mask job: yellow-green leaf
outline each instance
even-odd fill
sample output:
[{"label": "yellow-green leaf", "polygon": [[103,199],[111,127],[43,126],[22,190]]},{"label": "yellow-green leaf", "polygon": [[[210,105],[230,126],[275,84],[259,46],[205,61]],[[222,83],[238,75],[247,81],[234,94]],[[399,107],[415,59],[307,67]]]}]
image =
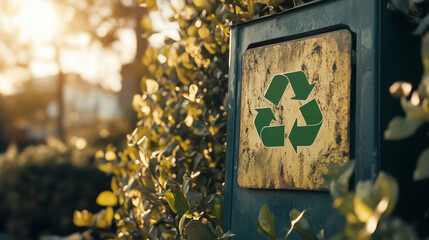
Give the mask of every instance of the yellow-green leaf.
[{"label": "yellow-green leaf", "polygon": [[196,8],[196,10],[200,11],[205,10],[209,11],[209,13],[211,9],[211,5],[210,0],[193,0],[193,2]]},{"label": "yellow-green leaf", "polygon": [[184,73],[185,69],[183,69],[183,70],[178,67],[176,67],[176,70],[177,76],[180,82],[182,82],[184,84],[189,84],[190,82],[190,81],[186,76]]},{"label": "yellow-green leaf", "polygon": [[419,180],[423,180],[429,178],[429,148],[426,148],[421,154],[418,159],[416,168],[414,172],[413,179],[417,181]]},{"label": "yellow-green leaf", "polygon": [[207,38],[210,36],[210,31],[209,29],[205,27],[202,27],[198,29],[198,34],[202,39]]},{"label": "yellow-green leaf", "polygon": [[105,155],[105,159],[108,161],[112,161],[116,160],[117,156],[116,158],[116,153],[113,151],[110,150],[106,152]]},{"label": "yellow-green leaf", "polygon": [[188,54],[185,52],[183,52],[180,56],[181,63],[182,63],[184,67],[188,69],[192,69],[193,68],[193,64],[190,62],[190,58]]},{"label": "yellow-green leaf", "polygon": [[93,214],[87,211],[88,210],[79,211],[75,210],[73,216],[73,222],[76,226],[81,227],[88,227],[92,225],[93,218]]},{"label": "yellow-green leaf", "polygon": [[[307,219],[304,216],[305,209],[303,212],[299,212],[298,210],[294,209],[292,209],[289,214],[291,223],[291,228],[297,231],[301,238],[305,240],[317,240],[313,233],[309,223]],[[291,231],[289,231],[288,234],[289,235]]]},{"label": "yellow-green leaf", "polygon": [[358,220],[354,212],[354,207],[353,202],[354,198],[354,194],[350,193],[349,193],[344,196],[338,198],[334,200],[333,204],[336,209],[342,214],[344,215],[349,223],[356,223],[359,221]]},{"label": "yellow-green leaf", "polygon": [[96,224],[98,228],[106,228],[111,225],[113,219],[114,213],[114,211],[112,207],[107,207],[106,209],[99,213],[99,215],[97,217],[97,222]]},{"label": "yellow-green leaf", "polygon": [[[142,96],[138,94],[136,94],[134,96],[133,95],[132,106],[135,111],[139,111],[141,107],[142,100]],[[104,157],[104,154],[103,155]]]},{"label": "yellow-green leaf", "polygon": [[216,54],[216,51],[217,45],[214,43],[203,42],[204,47],[206,48],[208,52],[212,54]]},{"label": "yellow-green leaf", "polygon": [[145,79],[144,84],[142,84],[142,91],[143,91],[148,94],[153,94],[157,92],[159,88],[159,86],[158,82],[152,79]]},{"label": "yellow-green leaf", "polygon": [[270,211],[266,205],[263,205],[260,210],[258,218],[258,223],[264,232],[271,236],[275,236],[275,229],[274,216]]},{"label": "yellow-green leaf", "polygon": [[218,194],[215,194],[212,200],[208,203],[207,207],[209,211],[210,216],[214,218],[221,226],[222,224],[223,216],[224,204],[224,200],[222,196]]},{"label": "yellow-green leaf", "polygon": [[203,223],[199,221],[192,220],[185,226],[184,231],[185,235],[186,235],[192,240],[215,240],[217,239],[211,232]]},{"label": "yellow-green leaf", "polygon": [[354,211],[359,221],[364,223],[365,222],[373,215],[373,210],[365,203],[361,197],[357,196],[355,196],[353,201]]},{"label": "yellow-green leaf", "polygon": [[388,199],[388,206],[385,212],[386,215],[390,215],[390,214],[393,210],[396,204],[398,196],[399,190],[398,184],[395,179],[390,175],[384,172],[380,172],[374,184],[374,186],[372,190],[372,194],[374,197],[374,201],[378,203],[379,202],[383,199],[386,198]]},{"label": "yellow-green leaf", "polygon": [[154,11],[157,11],[158,10],[158,6],[157,5],[156,0],[138,0],[138,3],[139,1],[141,7],[149,8],[150,9]]},{"label": "yellow-green leaf", "polygon": [[96,203],[101,206],[115,206],[117,203],[117,199],[113,192],[109,191],[102,191],[98,196],[96,200]]},{"label": "yellow-green leaf", "polygon": [[146,14],[144,15],[143,15],[141,19],[140,24],[142,28],[143,29],[149,31],[153,30],[152,29],[152,27],[151,22],[149,18]]},{"label": "yellow-green leaf", "polygon": [[196,36],[197,30],[196,26],[192,25],[187,29],[187,31],[188,35],[194,37]]},{"label": "yellow-green leaf", "polygon": [[112,177],[111,184],[111,189],[114,193],[115,192],[118,190],[118,185],[116,181],[116,178],[114,177]]},{"label": "yellow-green leaf", "polygon": [[417,130],[424,122],[424,120],[407,117],[402,117],[399,116],[395,117],[389,122],[387,130],[384,133],[384,138],[387,140],[400,140],[412,136]]},{"label": "yellow-green leaf", "polygon": [[178,214],[181,215],[185,213],[189,210],[189,205],[185,195],[182,192],[178,191],[166,191],[164,194],[165,197],[170,207],[173,211],[173,212]]},{"label": "yellow-green leaf", "polygon": [[199,88],[198,87],[196,84],[191,84],[189,87],[189,95],[195,97],[195,96],[197,93]]},{"label": "yellow-green leaf", "polygon": [[111,162],[107,162],[109,163],[102,164],[98,164],[97,167],[100,171],[107,173],[112,172],[113,168],[113,166]]}]

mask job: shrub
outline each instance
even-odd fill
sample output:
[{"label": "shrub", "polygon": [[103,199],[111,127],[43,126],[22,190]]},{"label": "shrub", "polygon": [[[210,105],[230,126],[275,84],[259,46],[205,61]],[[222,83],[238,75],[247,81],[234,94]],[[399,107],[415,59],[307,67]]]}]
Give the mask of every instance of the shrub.
[{"label": "shrub", "polygon": [[29,146],[19,153],[15,145],[10,145],[6,153],[0,155],[0,216],[0,229],[5,230],[16,239],[36,239],[43,234],[55,234],[66,235],[78,230],[72,223],[72,216],[75,208],[96,210],[101,208],[95,204],[94,199],[98,192],[108,187],[109,180],[106,176],[91,165],[91,151],[81,151],[66,145],[56,139],[49,139],[47,145]]},{"label": "shrub", "polygon": [[[326,182],[333,200],[333,205],[340,214],[339,219],[334,220],[335,224],[334,229],[328,229],[334,234],[330,236],[324,236],[324,229],[317,236],[313,233],[309,223],[304,216],[305,210],[300,212],[294,208],[289,214],[291,222],[290,232],[286,233],[284,238],[285,240],[294,229],[303,239],[324,239],[328,237],[332,239],[357,239],[361,240],[374,239],[420,239],[418,234],[427,234],[427,224],[425,229],[415,229],[416,224],[421,224],[416,219],[412,226],[399,217],[390,216],[397,203],[399,187],[395,178],[384,172],[380,172],[374,183],[369,180],[357,182],[353,191],[349,190],[348,181],[354,171],[354,161],[350,161],[335,173],[326,177]],[[415,134],[421,126],[429,121],[429,35],[428,31],[429,7],[429,0],[416,1],[412,0],[390,0],[388,6],[392,10],[400,12],[411,21],[418,24],[414,34],[422,36],[421,54],[424,72],[417,90],[412,91],[412,84],[408,82],[395,82],[389,89],[393,97],[400,98],[400,104],[406,116],[393,117],[384,133],[385,140],[399,140],[407,138]],[[258,229],[269,239],[277,239],[274,229],[274,217],[267,207],[263,206],[260,210],[259,218],[257,222]],[[419,156],[412,180],[419,181],[429,179],[429,148],[426,148]]]},{"label": "shrub", "polygon": [[[78,225],[101,229],[116,223],[117,231],[116,236],[121,239],[205,239],[228,238],[231,234],[222,232],[223,216],[223,194],[225,163],[226,133],[226,107],[227,97],[229,26],[235,21],[249,20],[264,15],[281,11],[295,5],[295,1],[272,1],[268,4],[255,1],[213,0],[186,0],[182,6],[175,1],[169,2],[175,14],[171,20],[179,24],[180,41],[166,38],[164,46],[157,49],[149,47],[142,57],[144,71],[141,83],[142,94],[135,95],[132,104],[140,119],[134,132],[127,136],[128,147],[119,153],[114,147],[109,147],[103,152],[98,152],[96,160],[100,170],[112,174],[111,192],[100,194],[99,199],[107,208],[102,212],[93,215],[88,212],[76,212],[74,220]],[[148,13],[142,16],[141,24],[145,38],[155,34]],[[139,0],[140,5],[147,8],[148,12],[158,10],[157,2],[153,0]],[[117,208],[112,217],[112,207]]]}]

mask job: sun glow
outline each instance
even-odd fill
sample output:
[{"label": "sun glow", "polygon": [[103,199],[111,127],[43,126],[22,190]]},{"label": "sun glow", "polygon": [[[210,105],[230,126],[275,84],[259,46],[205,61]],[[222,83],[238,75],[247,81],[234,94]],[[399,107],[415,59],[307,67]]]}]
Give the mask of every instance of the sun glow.
[{"label": "sun glow", "polygon": [[24,1],[23,5],[18,14],[14,17],[13,22],[19,26],[22,30],[19,37],[22,41],[26,42],[31,41],[37,43],[51,42],[60,29],[60,19],[58,16],[54,6],[51,2],[44,0],[33,0],[29,1]]},{"label": "sun glow", "polygon": [[[31,79],[40,79],[56,75],[59,73],[80,75],[82,79],[93,84],[100,84],[104,89],[116,92],[120,91],[122,87],[122,79],[121,70],[123,65],[134,61],[137,48],[137,37],[132,24],[124,24],[115,30],[118,38],[106,46],[99,38],[105,36],[115,24],[113,22],[122,20],[108,14],[115,10],[109,9],[109,4],[102,4],[105,13],[99,12],[92,12],[84,6],[79,6],[79,3],[92,2],[88,0],[77,0],[76,5],[66,6],[54,0],[0,0],[6,3],[0,5],[0,52],[0,93],[9,95],[19,92],[21,78],[26,77],[27,81]],[[14,68],[16,66],[22,66],[27,73],[18,79],[13,78],[18,75],[5,73],[6,69]],[[105,24],[101,24],[100,29],[91,23],[91,19],[97,19],[101,21],[103,16],[111,19],[107,19]],[[88,24],[88,26],[75,26],[76,22]],[[90,15],[89,19],[85,19],[86,14]]]}]

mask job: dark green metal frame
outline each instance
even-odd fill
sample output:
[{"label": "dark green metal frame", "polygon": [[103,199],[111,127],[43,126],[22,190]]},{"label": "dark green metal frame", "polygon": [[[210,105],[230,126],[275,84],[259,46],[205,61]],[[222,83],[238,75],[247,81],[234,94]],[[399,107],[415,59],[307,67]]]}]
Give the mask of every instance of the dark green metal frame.
[{"label": "dark green metal frame", "polygon": [[[240,113],[242,56],[245,51],[250,48],[304,37],[340,29],[348,29],[354,34],[354,70],[352,80],[351,155],[356,160],[355,180],[375,179],[381,168],[403,176],[403,172],[393,165],[402,160],[398,158],[405,154],[397,151],[393,155],[390,148],[397,146],[383,140],[383,133],[389,120],[395,115],[400,114],[399,102],[390,98],[387,87],[394,82],[403,79],[419,82],[421,71],[421,66],[419,58],[419,39],[410,35],[411,29],[406,20],[387,10],[387,0],[328,0],[313,2],[290,10],[280,14],[233,26],[231,31],[230,52],[230,69],[228,115],[225,203],[225,230],[229,230],[238,235],[233,239],[266,239],[256,231],[256,226],[259,210],[263,204],[267,204],[271,211],[275,214],[277,236],[284,236],[290,225],[288,213],[293,207],[299,210],[308,209],[306,216],[316,232],[325,227],[327,220],[334,212],[329,194],[325,192],[245,189],[237,185],[237,168]],[[424,148],[420,146],[412,146],[413,149]],[[390,163],[392,157],[399,160]]]}]

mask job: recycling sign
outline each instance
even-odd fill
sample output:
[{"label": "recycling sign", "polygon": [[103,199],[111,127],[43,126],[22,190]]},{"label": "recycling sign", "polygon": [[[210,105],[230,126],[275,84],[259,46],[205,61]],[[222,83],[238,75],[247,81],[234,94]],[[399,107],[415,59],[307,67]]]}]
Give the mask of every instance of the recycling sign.
[{"label": "recycling sign", "polygon": [[233,128],[232,155],[237,168],[237,182],[239,187],[253,189],[327,190],[323,177],[337,166],[341,166],[350,159],[350,133],[352,117],[351,111],[352,89],[352,34],[347,28],[330,32],[247,48],[242,55],[233,71],[233,78],[235,85],[231,85],[236,92],[231,99],[232,119],[238,128]]},{"label": "recycling sign", "polygon": [[[296,153],[298,146],[311,146],[314,142],[317,136],[323,121],[323,117],[319,106],[316,99],[311,99],[299,108],[300,111],[305,121],[306,125],[298,126],[298,120],[296,116],[294,124],[288,135],[287,136]],[[313,89],[316,83],[309,84],[307,77],[303,71],[297,71],[283,74],[278,74],[273,77],[264,97],[272,103],[277,106],[290,83],[295,96],[290,99],[292,101],[306,101]],[[286,134],[284,125],[275,125],[276,118],[271,108],[268,107],[264,108],[256,108],[257,114],[254,123],[259,136],[265,147],[283,147],[285,144],[285,136]],[[273,125],[270,124],[274,121]]]}]

